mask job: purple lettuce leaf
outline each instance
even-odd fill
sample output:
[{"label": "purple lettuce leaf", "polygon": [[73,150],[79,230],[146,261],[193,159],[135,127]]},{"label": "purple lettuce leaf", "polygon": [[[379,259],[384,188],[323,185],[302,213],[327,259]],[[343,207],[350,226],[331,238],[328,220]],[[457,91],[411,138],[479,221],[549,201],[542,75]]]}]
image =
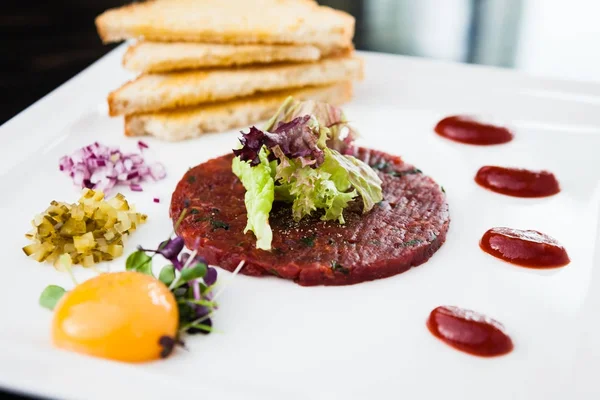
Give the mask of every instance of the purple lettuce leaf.
[{"label": "purple lettuce leaf", "polygon": [[301,158],[304,163],[316,168],[324,162],[324,155],[323,150],[318,147],[318,134],[314,132],[311,122],[311,116],[307,115],[295,118],[289,122],[280,122],[272,132],[262,131],[253,126],[248,133],[242,133],[242,137],[240,141],[243,147],[240,149],[233,150],[234,154],[239,157],[243,161],[249,161],[251,165],[256,165],[260,162],[259,153],[263,145],[272,150],[275,146],[279,146],[284,155],[291,159]]},{"label": "purple lettuce leaf", "polygon": [[240,149],[234,149],[233,153],[243,161],[249,161],[252,166],[260,164],[259,153],[262,147],[265,143],[265,133],[254,126],[253,125],[248,133],[241,132],[243,137],[239,140],[243,147]]},{"label": "purple lettuce leaf", "polygon": [[297,101],[290,97],[285,101],[277,112],[266,125],[265,129],[269,131],[282,122],[290,121],[299,116],[311,115],[318,123],[321,134],[324,129],[326,132],[325,141],[319,143],[319,147],[327,147],[342,152],[359,136],[357,131],[349,124],[341,108],[327,103],[310,100],[306,101]]},{"label": "purple lettuce leaf", "polygon": [[267,133],[271,142],[267,147],[272,148],[277,144],[284,154],[289,158],[294,159],[300,157],[304,159],[310,159],[316,161],[310,165],[316,167],[322,164],[324,160],[324,152],[317,146],[318,137],[314,132],[310,124],[311,116],[305,115],[306,116],[298,117],[287,123],[280,122],[275,130],[271,133]]}]

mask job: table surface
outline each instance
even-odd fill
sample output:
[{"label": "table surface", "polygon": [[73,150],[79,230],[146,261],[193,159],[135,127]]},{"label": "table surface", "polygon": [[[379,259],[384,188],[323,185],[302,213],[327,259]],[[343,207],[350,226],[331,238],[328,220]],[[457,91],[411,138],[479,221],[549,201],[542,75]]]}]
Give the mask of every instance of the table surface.
[{"label": "table surface", "polygon": [[[531,74],[566,79],[600,81],[600,52],[591,52],[600,41],[600,27],[595,17],[600,11],[600,3],[586,0],[477,0],[408,0],[318,0],[323,4],[346,10],[357,18],[355,41],[357,49],[370,50],[519,69]],[[93,22],[94,17],[106,9],[128,3],[123,0],[64,0],[59,2],[3,0],[3,10],[0,16],[0,42],[4,51],[0,63],[0,92],[4,94],[0,111],[0,124],[7,120],[67,80],[115,47],[103,45],[97,36]],[[7,398],[24,398],[0,391]]]}]

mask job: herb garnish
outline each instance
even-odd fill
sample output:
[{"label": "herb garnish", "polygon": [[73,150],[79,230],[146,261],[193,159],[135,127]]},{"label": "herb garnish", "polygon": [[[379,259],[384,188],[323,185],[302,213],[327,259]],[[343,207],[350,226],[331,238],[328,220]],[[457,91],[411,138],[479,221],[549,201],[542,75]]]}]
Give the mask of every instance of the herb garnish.
[{"label": "herb garnish", "polygon": [[398,172],[399,171],[394,171],[390,173],[393,176],[397,177],[401,177],[407,175],[417,174],[421,174],[422,172],[421,170],[417,168],[412,168],[414,169]]},{"label": "herb garnish", "polygon": [[349,269],[344,267],[336,261],[332,261],[331,264],[331,268],[334,272],[338,271],[345,275],[347,275],[350,271]]},{"label": "herb garnish", "polygon": [[[192,221],[196,223],[202,222],[209,221],[211,225],[213,231],[220,229],[229,230],[230,227],[228,223],[214,218],[214,215],[209,216],[205,216],[197,217]],[[194,208],[190,210],[190,215],[196,215],[200,214],[200,210]],[[220,213],[220,210],[216,208],[211,208],[211,213],[216,214]]]},{"label": "herb garnish", "polygon": [[[247,210],[245,232],[251,231],[256,237],[256,249],[272,250],[273,232],[269,223],[269,216],[274,212],[273,205],[276,200],[292,204],[292,217],[296,223],[318,210],[323,210],[319,218],[324,221],[336,221],[340,224],[345,224],[344,211],[357,197],[362,198],[362,211],[367,214],[382,197],[381,178],[368,164],[345,151],[356,136],[340,109],[325,103],[310,101],[297,101],[289,97],[262,130],[251,127],[248,133],[242,132],[238,148],[233,150],[232,170],[246,190],[244,201]],[[308,247],[313,240],[303,240]]]},{"label": "herb garnish", "polygon": [[312,235],[310,236],[305,236],[300,239],[300,240],[305,246],[309,247],[313,247],[314,245],[314,240],[316,239],[316,235]]},{"label": "herb garnish", "polygon": [[219,229],[229,230],[229,224],[226,223],[222,221],[211,218],[210,221],[212,228],[213,231]]},{"label": "herb garnish", "polygon": [[391,165],[386,161],[382,160],[377,163],[371,166],[373,169],[380,170],[382,171],[388,168]]},{"label": "herb garnish", "polygon": [[407,242],[402,243],[401,246],[404,247],[411,247],[418,244],[422,243],[422,241],[418,239],[414,239]]}]

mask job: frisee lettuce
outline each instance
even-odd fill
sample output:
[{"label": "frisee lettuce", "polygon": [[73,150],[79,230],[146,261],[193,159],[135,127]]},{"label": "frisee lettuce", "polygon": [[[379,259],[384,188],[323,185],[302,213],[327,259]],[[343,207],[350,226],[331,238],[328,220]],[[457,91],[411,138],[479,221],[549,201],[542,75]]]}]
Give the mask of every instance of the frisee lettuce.
[{"label": "frisee lettuce", "polygon": [[343,210],[351,200],[357,196],[356,190],[348,191],[351,187],[350,181],[343,177],[344,173],[339,165],[329,160],[326,154],[324,164],[316,168],[302,167],[301,161],[290,159],[276,146],[273,153],[280,161],[276,168],[275,180],[278,184],[276,188],[276,200],[292,202],[292,215],[297,222],[317,209],[322,209],[326,212],[320,219],[325,220],[338,220],[339,223],[344,224]]}]

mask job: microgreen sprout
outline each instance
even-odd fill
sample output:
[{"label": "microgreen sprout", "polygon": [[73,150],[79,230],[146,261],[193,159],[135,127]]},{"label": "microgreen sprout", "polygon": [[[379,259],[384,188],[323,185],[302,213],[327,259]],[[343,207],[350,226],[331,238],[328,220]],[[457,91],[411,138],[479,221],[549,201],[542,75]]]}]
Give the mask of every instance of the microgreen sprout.
[{"label": "microgreen sprout", "polygon": [[52,311],[58,302],[66,292],[64,288],[54,285],[48,285],[44,290],[40,296],[39,303],[41,306]]},{"label": "microgreen sprout", "polygon": [[62,254],[59,258],[59,264],[66,270],[75,286],[78,284],[76,279],[75,278],[71,266],[72,268],[72,262],[71,257],[67,254]]},{"label": "microgreen sprout", "polygon": [[[66,292],[65,288],[55,285],[48,285],[41,294],[39,298],[39,303],[41,306],[52,311],[58,302]],[[72,264],[72,260],[68,254],[62,254],[57,261],[58,267],[66,270],[75,286],[78,284],[75,278],[71,268]]]}]

